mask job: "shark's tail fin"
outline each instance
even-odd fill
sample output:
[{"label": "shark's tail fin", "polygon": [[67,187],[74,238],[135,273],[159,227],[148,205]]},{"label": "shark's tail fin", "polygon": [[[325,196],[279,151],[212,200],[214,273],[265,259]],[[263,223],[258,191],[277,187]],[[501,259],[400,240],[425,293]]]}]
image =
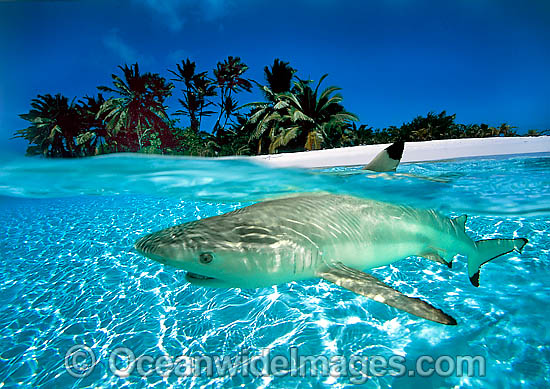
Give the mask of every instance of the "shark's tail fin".
[{"label": "shark's tail fin", "polygon": [[469,256],[468,261],[468,272],[471,283],[478,288],[479,282],[480,267],[487,262],[502,255],[509,253],[515,250],[520,252],[527,243],[529,241],[524,238],[518,238],[514,239],[499,239],[481,240],[475,242],[476,250],[475,254]]},{"label": "shark's tail fin", "polygon": [[372,161],[362,169],[367,170],[378,172],[382,172],[395,171],[401,160],[404,149],[404,141],[396,141],[378,154],[374,157]]}]

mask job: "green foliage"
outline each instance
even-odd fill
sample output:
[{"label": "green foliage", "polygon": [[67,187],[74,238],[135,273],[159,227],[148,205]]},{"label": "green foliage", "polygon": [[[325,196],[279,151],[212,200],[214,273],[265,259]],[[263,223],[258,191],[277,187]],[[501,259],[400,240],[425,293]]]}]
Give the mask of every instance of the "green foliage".
[{"label": "green foliage", "polygon": [[217,156],[218,146],[215,142],[215,138],[212,134],[202,131],[197,132],[196,130],[190,127],[182,129],[174,128],[174,135],[178,146],[171,152],[173,154],[189,156],[212,157]]},{"label": "green foliage", "polygon": [[105,127],[101,121],[94,119],[98,109],[98,102],[104,101],[101,95],[96,98],[86,97],[87,102],[81,101],[76,105],[74,101],[69,102],[68,98],[59,94],[54,96],[47,94],[38,96],[30,102],[32,109],[27,113],[19,116],[30,122],[30,126],[16,132],[14,137],[25,138],[29,143],[27,150],[27,155],[43,155],[47,157],[79,157],[97,154],[96,147],[101,138],[105,137]]},{"label": "green foliage", "polygon": [[163,152],[161,139],[157,133],[148,133],[146,136],[145,142],[149,145],[142,147],[139,151],[140,153],[151,154],[160,154]]},{"label": "green foliage", "polygon": [[430,140],[448,138],[453,137],[456,128],[454,121],[457,115],[447,115],[445,111],[442,111],[439,115],[431,112],[425,117],[419,116],[414,119],[409,123],[403,124],[398,132],[398,137],[405,141],[410,141],[415,139]]},{"label": "green foliage", "polygon": [[265,97],[269,99],[274,96],[281,93],[286,93],[290,91],[292,84],[292,79],[297,71],[291,67],[288,62],[284,62],[277,58],[271,67],[266,66],[264,69],[264,73],[267,84],[268,92]]},{"label": "green foliage", "polygon": [[84,100],[78,101],[79,118],[82,128],[83,133],[77,136],[77,143],[84,151],[84,155],[94,155],[98,153],[98,147],[107,139],[107,130],[104,122],[98,116],[101,106],[106,102],[101,93],[95,97],[84,96]]},{"label": "green foliage", "polygon": [[215,103],[207,99],[216,96],[216,86],[212,79],[208,78],[207,72],[195,73],[196,64],[188,59],[186,61],[182,61],[181,65],[177,63],[177,71],[168,70],[177,77],[171,81],[181,82],[185,86],[182,90],[183,95],[183,99],[178,99],[182,107],[181,110],[176,111],[176,114],[190,117],[190,125],[192,130],[199,131],[201,126],[202,118],[210,116],[216,112],[207,109]]},{"label": "green foliage", "polygon": [[148,73],[140,74],[138,63],[131,66],[118,67],[122,70],[124,79],[114,74],[112,76],[114,88],[103,86],[97,87],[102,91],[111,93],[120,97],[113,97],[102,104],[98,116],[105,120],[110,140],[117,151],[137,151],[149,145],[148,139],[151,137],[152,133],[156,133],[160,139],[163,147],[173,147],[174,143],[172,135],[168,125],[169,120],[164,103],[165,99],[171,95],[171,90],[174,86],[158,74],[154,73]]},{"label": "green foliage", "polygon": [[236,119],[236,123],[230,128],[218,131],[216,135],[216,141],[219,146],[219,156],[240,155],[254,155],[255,151],[253,145],[250,143],[251,135],[254,130],[254,126],[247,124],[248,119],[241,115],[238,115]]},{"label": "green foliage", "polygon": [[425,116],[418,116],[410,122],[404,124],[400,127],[393,126],[386,128],[374,131],[371,136],[372,143],[389,143],[397,140],[412,141],[427,141],[441,139],[448,139],[471,138],[503,136],[518,136],[514,128],[505,123],[498,128],[488,126],[487,124],[459,124],[455,123],[456,114],[448,115],[445,110],[438,114],[430,112]]},{"label": "green foliage", "polygon": [[269,152],[304,150],[315,150],[324,147],[333,147],[337,144],[345,144],[350,142],[346,133],[350,123],[359,119],[356,116],[346,111],[341,104],[343,99],[341,95],[336,93],[340,88],[332,86],[325,89],[319,94],[320,85],[327,75],[322,76],[315,88],[311,87],[312,81],[297,79],[291,89],[276,94],[271,86],[275,82],[274,75],[279,74],[282,80],[276,83],[279,88],[295,71],[287,65],[276,60],[271,71],[265,67],[266,78],[270,83],[269,87],[260,85],[269,102],[253,103],[254,109],[248,123],[256,126],[251,139],[258,142],[258,152],[262,152],[262,146],[269,142]]},{"label": "green foliage", "polygon": [[531,129],[527,131],[527,136],[541,136],[550,135],[550,129],[544,130]]},{"label": "green foliage", "polygon": [[[248,68],[239,58],[230,56],[222,62],[218,62],[211,79],[207,71],[197,72],[195,63],[188,59],[176,65],[176,70],[167,70],[175,77],[171,80],[181,85],[180,109],[175,112],[176,117],[189,117],[189,126],[180,129],[177,121],[169,118],[165,102],[175,86],[157,73],[141,73],[138,64],[121,66],[122,76],[112,75],[113,87],[102,86],[98,89],[113,95],[106,101],[101,94],[94,97],[85,97],[76,103],[61,95],[39,95],[31,101],[31,109],[20,117],[29,122],[29,127],[17,131],[13,136],[28,140],[27,154],[51,157],[78,157],[126,151],[209,157],[232,155],[248,155],[364,145],[378,143],[390,143],[397,140],[412,141],[425,141],[439,139],[502,136],[517,136],[515,128],[505,123],[496,128],[485,124],[455,124],[456,115],[429,112],[426,116],[418,116],[411,121],[400,126],[375,129],[364,124],[357,125],[357,116],[345,110],[339,87],[331,86],[320,90],[326,74],[315,84],[312,80],[302,80],[296,76],[297,71],[286,62],[276,58],[272,65],[264,67],[265,85],[243,77]],[[237,98],[239,93],[250,92],[253,84],[257,85],[264,94],[265,100],[239,106]],[[217,118],[214,127],[208,132],[201,129],[204,118],[215,114]],[[529,130],[528,136],[547,135],[550,130]]]},{"label": "green foliage", "polygon": [[[250,92],[252,88],[252,84],[249,80],[242,77],[244,73],[248,70],[248,66],[241,62],[240,58],[230,56],[223,62],[218,62],[217,67],[214,71],[216,86],[219,90],[220,101],[217,105],[219,109],[219,115],[213,130],[214,134],[225,127],[230,120],[236,113],[239,109],[237,101],[233,96],[240,91],[245,91]],[[222,120],[224,121],[222,125]]]}]

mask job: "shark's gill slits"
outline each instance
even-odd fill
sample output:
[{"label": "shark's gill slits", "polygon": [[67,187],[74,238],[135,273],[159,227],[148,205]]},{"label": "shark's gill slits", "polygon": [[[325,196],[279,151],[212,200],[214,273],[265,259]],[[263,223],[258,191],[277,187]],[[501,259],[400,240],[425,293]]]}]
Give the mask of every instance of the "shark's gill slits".
[{"label": "shark's gill slits", "polygon": [[258,226],[250,225],[240,225],[233,228],[233,232],[237,235],[240,243],[249,244],[266,245],[270,245],[274,244],[278,242],[278,240],[270,229]]},{"label": "shark's gill slits", "polygon": [[155,240],[152,235],[148,235],[141,238],[135,243],[134,247],[139,251],[143,253],[151,253],[156,246],[156,244]]},{"label": "shark's gill slits", "polygon": [[240,234],[254,233],[259,234],[272,234],[272,231],[268,228],[259,226],[251,225],[238,225],[233,228],[234,231]]},{"label": "shark's gill slits", "polygon": [[278,242],[278,239],[274,238],[274,237],[262,234],[252,233],[253,234],[249,234],[241,235],[239,240],[241,243],[261,245],[270,245],[274,244]]}]

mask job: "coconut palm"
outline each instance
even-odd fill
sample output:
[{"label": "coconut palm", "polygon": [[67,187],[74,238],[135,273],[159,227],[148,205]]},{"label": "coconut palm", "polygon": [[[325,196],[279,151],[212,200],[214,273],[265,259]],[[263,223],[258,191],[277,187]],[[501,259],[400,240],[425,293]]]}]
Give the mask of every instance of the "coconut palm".
[{"label": "coconut palm", "polygon": [[188,59],[177,65],[177,71],[168,70],[177,77],[171,81],[180,82],[184,84],[183,95],[184,99],[178,99],[183,109],[176,111],[176,114],[189,116],[191,129],[196,132],[200,131],[201,122],[203,117],[209,116],[215,113],[214,111],[208,111],[207,108],[215,103],[207,99],[216,95],[215,86],[210,78],[207,77],[207,72],[195,73],[196,64]]},{"label": "coconut palm", "polygon": [[320,79],[314,90],[311,86],[312,81],[299,79],[294,85],[290,94],[278,94],[280,101],[277,105],[279,109],[285,109],[281,119],[284,125],[280,127],[270,146],[270,152],[276,152],[280,147],[289,145],[294,148],[302,147],[308,150],[320,149],[323,145],[325,138],[329,137],[328,133],[336,128],[346,126],[350,122],[358,120],[357,116],[346,111],[340,103],[344,100],[340,94],[333,94],[341,89],[334,86],[328,87],[319,94],[319,87],[328,74],[324,74]]},{"label": "coconut palm", "polygon": [[84,100],[79,100],[77,107],[83,128],[81,133],[77,136],[76,141],[77,145],[82,149],[84,155],[94,155],[98,153],[98,148],[107,139],[107,130],[104,121],[98,118],[98,114],[105,100],[102,94],[98,94],[97,97],[84,96]]},{"label": "coconut palm", "polygon": [[517,134],[515,130],[518,127],[512,126],[508,125],[510,124],[504,123],[499,127],[498,132],[499,137],[501,135],[506,137],[509,136],[517,136]]},{"label": "coconut palm", "polygon": [[373,127],[369,127],[364,124],[358,125],[354,122],[350,122],[345,126],[341,126],[329,133],[329,137],[325,138],[325,144],[329,147],[343,147],[365,145],[374,143],[374,136]]},{"label": "coconut palm", "polygon": [[219,156],[238,155],[250,155],[254,154],[254,147],[250,142],[250,137],[255,128],[254,126],[249,123],[248,118],[238,113],[235,117],[235,121],[232,125],[218,131],[216,135],[216,142],[219,147],[217,151]]},{"label": "coconut palm", "polygon": [[264,71],[265,78],[267,82],[267,91],[266,98],[270,99],[280,93],[286,93],[290,91],[292,86],[292,79],[297,71],[291,67],[288,62],[281,61],[277,57],[271,67],[265,66]]},{"label": "coconut palm", "polygon": [[267,84],[263,86],[257,82],[253,81],[262,91],[267,101],[265,102],[255,102],[243,105],[243,107],[253,107],[246,125],[252,125],[256,127],[252,134],[250,140],[251,143],[258,142],[257,149],[259,154],[266,150],[271,138],[274,137],[282,120],[283,111],[287,104],[279,104],[280,100],[279,95],[290,93],[291,87],[291,82],[296,70],[291,67],[288,62],[284,62],[276,58],[270,68],[265,65],[264,73]]},{"label": "coconut palm", "polygon": [[173,147],[173,137],[169,128],[169,121],[164,104],[165,99],[171,95],[171,90],[174,86],[158,74],[154,73],[147,73],[141,74],[137,63],[130,67],[126,65],[123,67],[119,66],[123,73],[123,79],[116,74],[112,74],[114,88],[103,86],[97,88],[102,91],[112,93],[119,96],[108,99],[101,107],[98,116],[105,119],[109,135],[117,151],[137,151],[147,145],[149,138],[158,136],[163,147]]},{"label": "coconut palm", "polygon": [[458,131],[460,130],[454,122],[457,114],[447,115],[445,110],[438,114],[430,112],[425,116],[418,116],[408,123],[403,124],[394,134],[396,139],[400,139],[406,141],[423,141],[448,138],[455,138],[459,136]]},{"label": "coconut palm", "polygon": [[[214,71],[216,85],[220,90],[220,103],[217,104],[219,108],[219,115],[212,133],[217,133],[220,129],[225,127],[227,123],[238,109],[237,101],[232,96],[241,91],[251,91],[252,85],[250,81],[242,77],[244,73],[248,70],[248,66],[241,62],[241,58],[229,56],[224,62],[218,62],[217,67]],[[224,121],[223,125],[221,124],[222,118]]]},{"label": "coconut palm", "polygon": [[27,154],[32,155],[42,154],[48,157],[76,157],[81,155],[79,146],[76,143],[76,138],[81,131],[82,125],[80,118],[79,111],[73,100],[69,102],[68,98],[59,94],[53,95],[47,94],[45,95],[38,95],[31,103],[32,108],[28,113],[19,115],[22,118],[30,122],[30,126],[15,133],[15,138],[23,138],[29,141],[30,145],[27,149]]}]

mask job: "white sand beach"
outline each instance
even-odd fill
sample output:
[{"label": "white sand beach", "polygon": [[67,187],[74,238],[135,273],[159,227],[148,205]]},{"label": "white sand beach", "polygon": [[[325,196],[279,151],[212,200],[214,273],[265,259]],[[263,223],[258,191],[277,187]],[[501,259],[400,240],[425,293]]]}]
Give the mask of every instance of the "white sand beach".
[{"label": "white sand beach", "polygon": [[[421,142],[406,142],[401,163],[412,162],[436,161],[470,157],[493,156],[550,152],[550,136],[542,136],[538,137],[504,137],[438,140]],[[275,167],[288,167],[311,168],[364,165],[371,161],[374,156],[390,144],[378,144],[352,147],[304,152],[266,155],[250,157],[254,160]]]}]

